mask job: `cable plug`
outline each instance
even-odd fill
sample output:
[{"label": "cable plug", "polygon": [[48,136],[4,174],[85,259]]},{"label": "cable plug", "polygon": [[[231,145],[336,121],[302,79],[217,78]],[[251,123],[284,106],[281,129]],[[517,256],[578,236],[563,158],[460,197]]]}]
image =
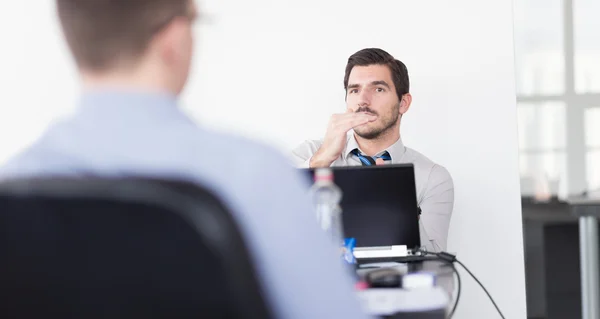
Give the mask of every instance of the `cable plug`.
[{"label": "cable plug", "polygon": [[456,262],[456,256],[452,254],[445,252],[441,252],[436,254],[438,257],[448,262],[452,263]]}]

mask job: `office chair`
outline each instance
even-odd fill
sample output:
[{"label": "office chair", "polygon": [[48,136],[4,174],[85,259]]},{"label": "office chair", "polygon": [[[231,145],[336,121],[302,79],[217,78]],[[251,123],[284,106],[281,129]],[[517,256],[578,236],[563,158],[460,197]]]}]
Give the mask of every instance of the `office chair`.
[{"label": "office chair", "polygon": [[15,180],[0,183],[0,318],[54,317],[74,318],[272,318],[265,300],[250,257],[234,220],[224,205],[209,190],[182,182],[145,179],[57,178]]}]

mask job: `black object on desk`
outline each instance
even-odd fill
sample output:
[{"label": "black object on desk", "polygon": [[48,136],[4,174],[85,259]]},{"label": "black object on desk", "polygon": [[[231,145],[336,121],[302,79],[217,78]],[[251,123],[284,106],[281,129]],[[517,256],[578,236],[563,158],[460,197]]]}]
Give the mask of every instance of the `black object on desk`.
[{"label": "black object on desk", "polygon": [[396,269],[392,268],[381,268],[379,269],[368,272],[365,277],[367,284],[372,288],[401,288],[402,273]]},{"label": "black object on desk", "polygon": [[429,255],[408,255],[410,256],[388,257],[381,257],[362,259],[357,259],[357,264],[361,265],[362,264],[367,264],[385,262],[394,262],[411,264],[420,263],[427,261],[432,261],[439,260],[439,258],[435,256]]}]

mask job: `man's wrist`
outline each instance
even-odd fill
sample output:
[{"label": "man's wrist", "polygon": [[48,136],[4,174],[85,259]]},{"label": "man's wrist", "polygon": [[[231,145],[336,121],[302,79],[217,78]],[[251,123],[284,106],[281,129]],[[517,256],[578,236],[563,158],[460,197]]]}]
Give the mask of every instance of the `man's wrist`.
[{"label": "man's wrist", "polygon": [[332,164],[334,160],[324,159],[322,155],[317,151],[310,160],[309,165],[310,168],[315,168],[328,167]]}]

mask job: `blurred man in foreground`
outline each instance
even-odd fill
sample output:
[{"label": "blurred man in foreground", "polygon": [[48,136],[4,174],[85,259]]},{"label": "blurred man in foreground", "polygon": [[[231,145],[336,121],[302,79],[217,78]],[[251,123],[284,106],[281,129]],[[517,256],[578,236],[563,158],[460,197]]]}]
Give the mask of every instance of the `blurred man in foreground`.
[{"label": "blurred man in foreground", "polygon": [[63,31],[80,73],[83,89],[75,115],[50,127],[37,142],[7,163],[0,171],[0,179],[51,175],[142,176],[186,179],[199,183],[211,189],[225,201],[238,221],[250,249],[268,300],[277,318],[365,318],[354,295],[352,281],[336,257],[336,250],[318,227],[306,194],[306,186],[296,171],[287,165],[286,159],[272,150],[244,140],[211,132],[198,127],[179,110],[177,100],[186,83],[193,54],[193,24],[197,17],[195,3],[190,0],[93,0],[57,0],[57,7]]}]

